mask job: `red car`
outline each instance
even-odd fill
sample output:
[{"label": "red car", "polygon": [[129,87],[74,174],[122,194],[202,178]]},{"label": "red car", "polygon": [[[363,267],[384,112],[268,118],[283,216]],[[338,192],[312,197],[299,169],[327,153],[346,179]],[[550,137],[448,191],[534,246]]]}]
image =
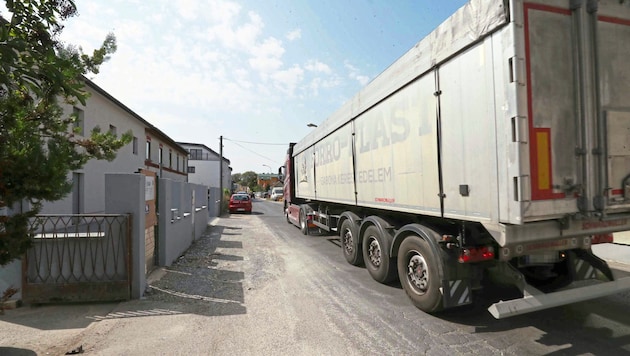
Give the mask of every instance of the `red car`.
[{"label": "red car", "polygon": [[247,194],[241,194],[237,193],[232,195],[230,199],[228,208],[229,208],[230,213],[240,212],[244,212],[251,213],[252,211],[252,202],[250,196]]}]

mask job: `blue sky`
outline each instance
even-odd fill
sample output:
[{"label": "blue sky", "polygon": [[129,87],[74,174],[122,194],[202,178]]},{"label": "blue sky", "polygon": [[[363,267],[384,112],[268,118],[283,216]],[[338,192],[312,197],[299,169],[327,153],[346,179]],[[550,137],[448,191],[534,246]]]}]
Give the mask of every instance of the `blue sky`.
[{"label": "blue sky", "polygon": [[391,0],[231,0],[76,0],[80,16],[68,21],[61,39],[80,46],[89,54],[111,31],[117,36],[118,50],[91,80],[176,141],[199,143],[219,152],[219,137],[224,136],[224,156],[230,160],[233,173],[275,171],[283,163],[288,143],[298,141],[311,130],[306,124],[321,122],[467,1],[461,0]]}]

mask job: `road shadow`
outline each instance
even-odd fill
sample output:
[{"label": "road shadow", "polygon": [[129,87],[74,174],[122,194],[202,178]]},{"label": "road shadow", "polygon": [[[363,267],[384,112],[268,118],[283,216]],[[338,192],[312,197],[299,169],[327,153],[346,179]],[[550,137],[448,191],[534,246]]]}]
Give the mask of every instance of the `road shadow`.
[{"label": "road shadow", "polygon": [[6,347],[0,346],[0,355],[9,356],[35,356],[38,354],[37,353],[31,350],[27,349],[10,347]]},{"label": "road shadow", "polygon": [[39,330],[48,330],[79,329],[87,327],[95,320],[95,316],[106,315],[114,310],[118,306],[118,302],[101,303],[92,302],[90,303],[75,303],[53,304],[31,304],[15,309],[5,311],[5,315],[0,315],[0,321],[4,322],[28,327]]},{"label": "road shadow", "polygon": [[244,216],[251,215],[266,215],[262,212],[257,211],[254,211],[250,212],[236,212],[230,213],[226,216],[223,218],[229,218],[232,216],[239,216],[246,215]]},{"label": "road shadow", "polygon": [[[144,301],[132,301],[134,307],[140,307],[144,304],[150,304],[155,307],[181,313],[192,313],[209,316],[245,314],[243,282],[245,273],[234,271],[239,263],[243,263],[243,257],[228,252],[232,250],[239,250],[244,247],[241,241],[224,240],[224,238],[233,235],[240,235],[237,228],[218,225],[209,227],[199,240],[194,242],[186,252],[170,266],[165,269],[166,273],[158,280],[151,283]],[[226,266],[231,269],[226,269],[218,266]]]},{"label": "road shadow", "polygon": [[[536,328],[541,336],[536,341],[542,345],[553,347],[562,346],[561,350],[550,353],[546,355],[574,355],[581,354],[630,355],[630,315],[627,311],[630,306],[630,292],[625,292],[610,296],[548,309],[499,320],[495,319],[487,310],[490,305],[498,301],[517,298],[521,295],[516,290],[506,287],[495,286],[484,288],[484,292],[475,294],[475,303],[472,305],[451,309],[434,315],[439,318],[460,324],[474,326],[476,333],[497,333],[511,330]],[[498,349],[506,349],[512,346],[510,340],[496,340]]]}]

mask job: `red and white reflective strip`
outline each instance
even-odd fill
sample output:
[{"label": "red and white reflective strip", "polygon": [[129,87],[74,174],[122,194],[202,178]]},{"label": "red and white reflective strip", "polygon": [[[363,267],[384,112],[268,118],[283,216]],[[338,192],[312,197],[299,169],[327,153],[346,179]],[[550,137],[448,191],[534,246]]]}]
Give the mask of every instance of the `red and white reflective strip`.
[{"label": "red and white reflective strip", "polygon": [[613,242],[613,235],[614,234],[611,233],[607,234],[600,234],[591,236],[591,244],[611,243]]},{"label": "red and white reflective strip", "polygon": [[463,248],[459,257],[458,260],[459,263],[468,263],[485,261],[494,259],[495,255],[493,246],[480,246],[482,247]]}]

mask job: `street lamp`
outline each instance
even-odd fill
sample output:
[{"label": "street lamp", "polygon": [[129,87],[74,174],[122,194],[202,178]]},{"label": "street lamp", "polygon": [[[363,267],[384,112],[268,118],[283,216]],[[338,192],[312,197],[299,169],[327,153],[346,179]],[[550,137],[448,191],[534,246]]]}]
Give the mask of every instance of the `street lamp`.
[{"label": "street lamp", "polygon": [[313,123],[309,123],[308,125],[307,123],[307,127],[315,128],[319,126]]},{"label": "street lamp", "polygon": [[269,168],[270,172],[271,175],[272,172],[272,168],[269,166],[265,164],[262,164],[262,166],[265,166]]}]

